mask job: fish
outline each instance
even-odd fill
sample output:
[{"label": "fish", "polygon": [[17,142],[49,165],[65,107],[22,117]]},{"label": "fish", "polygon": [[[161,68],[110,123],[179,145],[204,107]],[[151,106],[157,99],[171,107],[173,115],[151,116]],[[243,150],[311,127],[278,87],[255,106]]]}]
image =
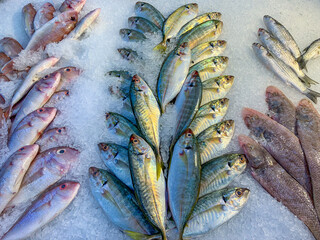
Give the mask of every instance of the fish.
[{"label": "fish", "polygon": [[198,146],[196,138],[191,129],[186,129],[184,133],[180,137],[174,147],[171,156],[169,167],[167,187],[170,210],[177,227],[179,235],[179,239],[182,239],[184,228],[188,220],[197,201],[200,187],[201,164],[200,155],[198,150]]},{"label": "fish", "polygon": [[23,49],[23,48],[19,42],[17,40],[10,37],[5,37],[0,40],[0,51],[4,52],[8,57],[13,58],[17,56]]},{"label": "fish", "polygon": [[282,80],[286,83],[290,84],[313,101],[316,103],[317,101],[317,97],[320,97],[320,93],[318,93],[308,88],[305,84],[309,85],[306,83],[301,82],[301,81],[298,77],[293,70],[280,60],[272,56],[265,47],[258,43],[253,43],[252,47],[256,55],[265,66],[272,71]]},{"label": "fish", "polygon": [[159,105],[156,98],[148,85],[142,78],[137,75],[133,75],[130,91],[130,100],[135,118],[140,130],[143,135],[145,140],[154,148],[157,162],[157,174],[160,174],[161,168],[161,162],[162,162],[160,154],[159,124],[160,114],[161,116]]},{"label": "fish", "polygon": [[64,137],[68,136],[68,132],[66,127],[61,127],[57,128],[53,128],[45,131],[38,140],[37,143],[42,146],[48,145],[50,143],[59,143],[59,140]]},{"label": "fish", "polygon": [[68,90],[60,90],[56,92],[55,92],[51,97],[47,103],[46,102],[45,106],[53,106],[59,102],[60,101],[61,101],[66,97],[70,96],[70,91]]},{"label": "fish", "polygon": [[191,50],[187,43],[183,43],[172,51],[164,61],[159,74],[157,82],[157,95],[160,105],[162,114],[163,112],[164,114],[166,105],[174,99],[180,91],[187,76],[191,59]]},{"label": "fish", "polygon": [[[176,37],[178,33],[182,26],[183,26],[195,17],[197,16],[198,12],[198,4],[194,3],[190,3],[192,4],[187,4],[182,6],[177,9],[172,13],[170,15],[165,21],[163,25],[162,32],[163,30],[163,38],[162,42],[157,45],[154,49],[158,51],[163,52],[166,50],[167,46],[167,41],[168,43],[171,39]],[[182,43],[182,42],[178,44],[179,45],[183,44]]]},{"label": "fish", "polygon": [[194,238],[194,237],[205,234],[215,229],[221,225],[229,220],[240,212],[247,202],[249,198],[250,194],[250,190],[246,188],[226,188],[206,195],[199,199],[189,220],[185,228],[183,236],[186,239]]},{"label": "fish", "polygon": [[110,71],[106,74],[109,76],[115,77],[119,79],[121,81],[129,82],[129,86],[131,83],[132,76],[128,71],[122,70],[112,70],[114,71]]},{"label": "fish", "polygon": [[210,13],[205,13],[191,20],[182,27],[179,31],[176,37],[179,38],[184,34],[200,24],[210,20],[220,20],[222,14],[219,12],[208,12]]},{"label": "fish", "polygon": [[284,126],[288,129],[293,133],[295,134],[296,133],[295,129],[296,121],[296,108],[294,104],[286,97],[284,93],[277,88],[273,86],[269,86],[266,90],[266,100],[268,107],[269,111],[271,112],[269,115],[272,119]]},{"label": "fish", "polygon": [[205,163],[201,167],[201,177],[200,186],[199,197],[201,197],[212,192],[220,190],[227,187],[230,183],[246,169],[247,164],[247,160],[244,154],[240,154],[235,153],[233,154],[226,154],[213,159]]},{"label": "fish", "polygon": [[46,78],[51,77],[56,74],[60,72],[61,76],[60,82],[56,90],[56,92],[57,92],[65,88],[65,87],[69,87],[74,81],[74,80],[78,78],[82,72],[82,70],[76,67],[71,66],[67,66],[59,69],[50,74],[45,76]]},{"label": "fish", "polygon": [[15,151],[24,146],[29,145],[35,143],[42,133],[53,120],[57,112],[57,108],[40,108],[30,113],[19,122],[12,134],[8,142],[8,146],[11,151]]},{"label": "fish", "polygon": [[13,96],[9,107],[9,115],[10,117],[11,110],[14,105],[21,100],[30,89],[34,83],[35,83],[41,79],[41,73],[51,67],[55,65],[59,60],[59,58],[54,57],[50,57],[41,61],[31,68],[26,77],[16,91]]},{"label": "fish", "polygon": [[175,103],[176,113],[177,111],[177,116],[175,120],[176,124],[173,130],[174,132],[172,144],[172,148],[175,143],[176,139],[178,139],[183,132],[187,129],[197,113],[199,108],[202,94],[202,85],[201,80],[197,71],[194,71],[187,77],[182,87],[180,92],[177,96]]},{"label": "fish", "polygon": [[[3,82],[9,82],[10,80],[7,76],[1,73],[0,74],[0,83]],[[0,60],[1,58],[1,52],[0,54]],[[1,66],[1,61],[0,64]]]},{"label": "fish", "polygon": [[58,15],[46,23],[33,34],[28,44],[25,49],[27,51],[36,51],[45,49],[48,44],[55,42],[59,42],[74,29],[78,20],[78,13],[75,11],[67,11]]},{"label": "fish", "polygon": [[161,30],[164,22],[165,20],[164,16],[154,7],[150,4],[145,2],[136,2],[135,7],[135,13],[137,16],[142,17],[152,22],[153,23]]},{"label": "fish", "polygon": [[266,14],[263,18],[263,20],[267,28],[271,34],[277,38],[293,55],[296,58],[300,57],[301,53],[299,48],[293,37],[287,29],[279,22],[270,16]]},{"label": "fish", "polygon": [[[97,167],[89,167],[89,177],[91,193],[111,222],[123,231],[129,235],[149,235],[157,233],[157,232],[149,222],[142,211],[141,211],[132,191],[117,178],[106,170],[95,168]],[[142,237],[137,239],[143,239]]]},{"label": "fish", "polygon": [[216,40],[220,35],[222,31],[223,26],[223,22],[218,20],[209,20],[193,28],[189,31],[184,34],[178,39],[178,43],[176,44],[182,44],[180,43],[186,42],[188,43],[191,49],[192,49],[203,43],[210,41]]},{"label": "fish", "polygon": [[33,24],[34,24],[35,31],[36,31],[40,28],[46,23],[52,19],[53,19],[55,10],[54,6],[51,3],[47,2],[43,4],[37,12],[35,16]]},{"label": "fish", "polygon": [[100,153],[100,156],[108,170],[111,172],[128,187],[133,190],[133,186],[130,172],[128,156],[128,149],[122,146],[116,144],[110,143],[99,143],[98,145]]},{"label": "fish", "polygon": [[218,152],[227,147],[233,137],[235,125],[233,120],[228,120],[216,124],[211,126],[200,133],[197,137],[197,142],[198,140],[201,162],[202,165],[217,155]]},{"label": "fish", "polygon": [[[4,52],[0,52],[0,68],[2,68],[7,63],[11,60],[11,58],[7,56]],[[3,74],[2,74],[2,75],[6,76]]]},{"label": "fish", "polygon": [[109,112],[107,113],[106,114],[106,121],[107,129],[113,133],[122,137],[127,141],[130,137],[132,134],[136,134],[140,136],[141,136],[141,134],[137,127],[129,120],[121,115],[113,112]]},{"label": "fish", "polygon": [[251,133],[262,146],[266,148],[266,149],[286,171],[302,185],[307,191],[311,193],[311,187],[309,173],[308,169],[299,140],[290,130],[268,117],[261,113],[255,110],[247,108],[244,108],[242,112],[242,117],[246,126],[251,132]]},{"label": "fish", "polygon": [[148,20],[142,17],[132,17],[128,18],[128,24],[131,29],[138,31],[144,34],[148,33],[151,34],[155,34],[160,32],[160,30],[155,24]]},{"label": "fish", "polygon": [[50,222],[55,218],[68,207],[74,198],[75,198],[80,187],[80,183],[71,181],[66,181],[53,188],[50,189],[35,200],[30,207],[23,214],[9,230],[1,239],[3,240],[16,239],[23,239],[28,237],[45,225]]},{"label": "fish", "polygon": [[25,5],[22,10],[23,17],[24,23],[24,27],[25,31],[29,38],[31,38],[35,31],[33,22],[36,14],[37,13],[34,7],[30,2],[29,4]]},{"label": "fish", "polygon": [[282,61],[290,67],[296,74],[302,82],[309,84],[316,84],[319,83],[309,77],[301,70],[299,65],[297,61],[290,51],[283,46],[281,42],[280,42],[264,29],[260,28],[258,32],[258,34],[259,38],[262,43],[274,57],[276,57]]},{"label": "fish", "polygon": [[129,48],[120,48],[118,49],[117,49],[123,59],[128,60],[130,62],[132,62],[141,61],[142,59],[138,54],[137,52]]},{"label": "fish", "polygon": [[316,239],[320,239],[320,225],[317,216],[317,214],[313,206],[312,200],[310,196],[303,186],[298,183],[294,178],[287,173],[268,152],[265,148],[252,139],[244,135],[240,135],[238,138],[239,143],[244,152],[247,157],[250,168],[251,174],[255,180],[257,180],[262,187],[273,197],[284,205],[306,225],[314,235]]},{"label": "fish", "polygon": [[203,60],[216,56],[218,56],[223,53],[226,48],[227,42],[223,40],[214,40],[216,41],[211,41],[203,43],[197,46],[191,50],[191,66],[192,66]]},{"label": "fish", "polygon": [[71,31],[66,38],[71,39],[78,39],[92,24],[98,17],[100,15],[101,9],[102,8],[98,8],[93,10],[84,16],[77,24],[73,31]]},{"label": "fish", "polygon": [[189,127],[193,132],[195,136],[196,136],[203,131],[209,127],[223,120],[224,117],[227,111],[229,104],[229,99],[225,98],[220,99],[214,100],[208,103],[207,103],[200,107],[195,116]]},{"label": "fish", "polygon": [[73,164],[79,160],[80,152],[74,148],[64,147],[57,147],[55,148],[51,148],[42,152],[34,159],[29,168],[23,179],[20,190],[15,196],[9,203],[6,208],[8,212],[14,208],[23,206],[29,203],[40,194],[49,187],[59,181],[62,177],[66,175],[71,168]]},{"label": "fish", "polygon": [[137,135],[131,134],[128,150],[129,162],[130,170],[136,198],[140,206],[152,224],[158,228],[161,232],[163,240],[166,240],[165,219],[166,221],[166,184],[162,169],[160,171],[160,175],[158,176],[157,162],[156,157],[151,146],[142,138]]},{"label": "fish", "polygon": [[[115,85],[110,86],[109,90],[111,93],[112,94],[117,94],[123,98],[126,99],[128,98],[129,100],[129,93],[132,80],[132,76],[133,77],[128,71],[122,70],[113,70],[115,71],[110,71],[106,74],[109,76],[117,78],[117,79],[120,83],[120,86],[113,86]],[[131,112],[131,103],[129,103],[130,110]]]},{"label": "fish", "polygon": [[0,170],[0,193],[1,191],[0,200],[0,215],[6,206],[10,201],[18,192],[24,176],[26,173],[32,161],[36,156],[39,150],[39,145],[34,144],[32,145],[24,146],[14,153],[5,161]]},{"label": "fish", "polygon": [[129,42],[137,42],[144,41],[146,38],[146,36],[142,33],[138,31],[130,29],[120,29],[119,33],[122,39],[123,40]]},{"label": "fish", "polygon": [[35,83],[24,99],[19,110],[16,115],[14,121],[13,121],[11,126],[10,133],[13,133],[14,130],[21,120],[30,113],[42,107],[48,101],[55,91],[60,82],[61,74],[57,73],[51,77],[45,78]]},{"label": "fish", "polygon": [[320,135],[320,115],[311,102],[306,99],[302,99],[299,103],[296,109],[297,129],[299,139],[305,155],[309,170],[311,179],[314,205],[318,216],[320,216],[320,193],[319,191],[320,187],[319,183],[320,177],[319,173],[320,165],[320,141],[319,143]]},{"label": "fish", "polygon": [[297,60],[301,69],[306,69],[306,65],[309,60],[318,58],[320,55],[320,39],[317,39],[311,43],[308,47],[303,50],[303,54],[299,57],[298,56]]},{"label": "fish", "polygon": [[211,78],[213,78],[217,77],[223,73],[226,69],[228,64],[229,58],[225,56],[215,56],[217,57],[212,57],[201,61],[191,67],[190,66],[189,73],[190,73],[195,70],[199,72],[200,78],[203,82]]},{"label": "fish", "polygon": [[80,13],[80,12],[84,6],[86,2],[86,0],[65,0],[62,4],[59,9],[60,12],[75,11],[78,13]]}]

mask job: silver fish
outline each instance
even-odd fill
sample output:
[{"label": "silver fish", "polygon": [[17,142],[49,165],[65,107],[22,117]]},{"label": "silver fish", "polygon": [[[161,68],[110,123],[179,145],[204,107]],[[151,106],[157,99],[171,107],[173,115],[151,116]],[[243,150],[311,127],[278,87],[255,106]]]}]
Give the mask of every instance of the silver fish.
[{"label": "silver fish", "polygon": [[316,39],[318,40],[313,41],[308,47],[303,50],[303,55],[297,58],[297,60],[301,69],[306,69],[306,65],[309,60],[318,58],[320,55],[320,39]]},{"label": "silver fish", "polygon": [[227,42],[223,40],[216,40],[214,41],[206,42],[201,44],[197,46],[191,50],[191,66],[192,66],[201,61],[205,59],[220,55],[221,54],[223,53],[226,48]]},{"label": "silver fish", "polygon": [[142,33],[138,31],[130,29],[120,29],[119,33],[121,37],[124,41],[133,42],[137,42],[144,41],[146,38],[146,36]]},{"label": "silver fish", "polygon": [[153,34],[161,32],[160,31],[160,30],[155,24],[144,18],[140,17],[132,17],[128,18],[128,24],[130,28],[141,32],[144,34],[147,33]]},{"label": "silver fish", "polygon": [[135,12],[137,16],[147,19],[153,23],[160,29],[162,29],[163,24],[165,20],[164,16],[154,7],[150,4],[145,2],[137,2],[135,5]]}]

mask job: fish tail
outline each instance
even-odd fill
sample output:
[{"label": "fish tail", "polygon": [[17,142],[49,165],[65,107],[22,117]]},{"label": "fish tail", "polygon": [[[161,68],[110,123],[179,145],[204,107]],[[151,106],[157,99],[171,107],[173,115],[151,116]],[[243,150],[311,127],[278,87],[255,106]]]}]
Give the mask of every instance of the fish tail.
[{"label": "fish tail", "polygon": [[304,55],[299,56],[301,57],[298,57],[297,61],[299,65],[300,69],[306,69],[307,72],[306,63],[307,65],[307,60],[306,62],[303,56]]},{"label": "fish tail", "polygon": [[124,232],[131,238],[134,240],[148,240],[155,239],[159,239],[162,237],[158,234],[152,235],[148,235],[144,234],[131,231],[125,230]]},{"label": "fish tail", "polygon": [[317,102],[317,98],[320,97],[320,93],[317,92],[310,89],[309,88],[305,94],[306,96],[316,104]]},{"label": "fish tail", "polygon": [[167,47],[166,44],[166,39],[163,39],[163,41],[159,43],[156,47],[153,48],[154,51],[159,51],[157,52],[163,53],[165,52]]},{"label": "fish tail", "polygon": [[299,79],[307,85],[308,84],[310,88],[311,83],[312,84],[318,84],[318,82],[312,79],[306,75],[303,77]]},{"label": "fish tail", "polygon": [[162,160],[160,152],[160,151],[159,147],[156,151],[156,167],[157,179],[159,179],[163,165],[162,167]]}]

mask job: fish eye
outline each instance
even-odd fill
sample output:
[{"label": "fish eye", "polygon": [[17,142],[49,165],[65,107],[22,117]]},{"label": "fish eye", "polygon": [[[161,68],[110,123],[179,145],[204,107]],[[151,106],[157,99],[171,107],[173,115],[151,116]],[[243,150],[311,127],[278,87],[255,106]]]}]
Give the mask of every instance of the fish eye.
[{"label": "fish eye", "polygon": [[187,137],[192,137],[192,134],[191,133],[187,133]]},{"label": "fish eye", "polygon": [[66,72],[70,72],[72,70],[70,68],[66,68],[65,70]]},{"label": "fish eye", "polygon": [[243,194],[242,190],[238,190],[235,192],[237,197],[241,197]]},{"label": "fish eye", "polygon": [[61,149],[57,151],[58,154],[62,154],[66,152],[65,151],[64,149]]},{"label": "fish eye", "polygon": [[26,148],[23,147],[18,150],[21,151],[22,151]]},{"label": "fish eye", "polygon": [[134,138],[133,143],[137,144],[139,142],[137,141],[139,140],[135,139]]},{"label": "fish eye", "polygon": [[190,8],[187,4],[186,9],[190,9]]},{"label": "fish eye", "polygon": [[45,110],[41,108],[36,111],[39,113],[40,113],[44,111]]},{"label": "fish eye", "polygon": [[66,185],[64,184],[63,183],[60,187],[61,190],[65,189]]},{"label": "fish eye", "polygon": [[210,42],[210,46],[213,47],[214,47],[214,43],[212,42]]},{"label": "fish eye", "polygon": [[71,21],[75,21],[75,17],[71,17],[70,19]]},{"label": "fish eye", "polygon": [[228,127],[232,126],[231,125],[230,122],[227,122],[226,125]]},{"label": "fish eye", "polygon": [[60,133],[62,132],[62,129],[58,129],[57,132]]},{"label": "fish eye", "polygon": [[241,156],[240,159],[240,163],[245,163],[246,161],[244,157],[245,156]]},{"label": "fish eye", "polygon": [[104,145],[103,148],[103,150],[106,150],[104,151],[108,150],[109,147],[106,145]]},{"label": "fish eye", "polygon": [[106,113],[106,118],[107,120],[110,116],[110,114],[108,113]]},{"label": "fish eye", "polygon": [[65,95],[69,96],[69,91],[68,89],[65,93]]},{"label": "fish eye", "polygon": [[224,100],[222,98],[220,101],[221,104],[224,104]]}]

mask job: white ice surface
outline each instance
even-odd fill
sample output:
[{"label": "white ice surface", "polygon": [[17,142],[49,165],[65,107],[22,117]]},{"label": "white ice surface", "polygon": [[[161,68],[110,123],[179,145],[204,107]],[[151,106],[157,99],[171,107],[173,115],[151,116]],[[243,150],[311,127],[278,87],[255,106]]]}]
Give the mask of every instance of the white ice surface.
[{"label": "white ice surface", "polygon": [[[136,69],[122,60],[115,49],[129,45],[122,42],[118,33],[120,28],[127,27],[127,18],[134,15],[134,5],[136,1],[130,0],[87,0],[81,16],[97,7],[102,8],[100,17],[83,40],[67,40],[57,44],[53,44],[46,49],[48,53],[62,58],[59,66],[74,65],[85,71],[70,89],[71,96],[57,105],[61,112],[54,121],[54,126],[67,126],[70,132],[70,145],[82,151],[80,162],[64,179],[79,180],[82,186],[78,195],[71,205],[56,219],[33,235],[30,239],[129,239],[110,223],[90,193],[88,185],[88,170],[89,166],[104,167],[98,153],[97,142],[117,140],[107,132],[104,121],[105,111],[121,112],[121,102],[110,96],[108,92],[108,86],[115,84],[115,79],[104,76],[108,70],[128,69],[132,70]],[[241,133],[248,134],[241,118],[241,109],[248,106],[266,113],[264,97],[265,90],[268,85],[274,85],[281,89],[296,104],[303,96],[294,89],[281,82],[258,61],[251,49],[251,44],[257,40],[257,29],[264,26],[262,19],[263,15],[268,14],[274,17],[285,25],[295,38],[301,49],[319,37],[320,27],[320,2],[316,0],[240,0],[236,1],[228,0],[220,1],[198,0],[200,12],[221,11],[224,28],[220,39],[227,40],[228,44],[225,54],[231,59],[226,73],[236,76],[234,86],[228,95],[230,106],[226,119],[234,119],[236,123],[236,131],[232,144],[223,152],[240,151],[236,138]],[[234,185],[248,187],[251,191],[250,200],[241,213],[203,239],[243,239],[250,240],[293,239],[302,240],[313,239],[307,228],[281,204],[276,201],[257,184],[247,172],[235,181]],[[0,1],[0,38],[8,36],[15,38],[25,47],[28,40],[23,28],[21,8],[30,1],[24,0]],[[154,87],[162,59],[153,59],[136,71]],[[188,2],[184,0],[166,1],[158,1],[148,1],[167,17],[174,9]],[[320,59],[308,63],[309,76],[320,81]],[[0,84],[0,92],[8,99],[13,92],[14,86],[19,82],[9,82]],[[18,214],[0,219],[0,236],[13,222]],[[138,44],[132,44],[131,47],[147,53],[158,40],[137,49]],[[168,126],[162,126],[162,141],[167,142],[169,131]],[[0,164],[6,159],[6,149],[1,149]],[[167,124],[173,117],[168,115],[161,122]],[[58,8],[62,0],[54,1],[54,6]],[[44,1],[34,1],[38,8]],[[174,112],[169,106],[168,112]],[[150,54],[145,59],[150,59]],[[319,87],[314,89],[320,91]]]}]

